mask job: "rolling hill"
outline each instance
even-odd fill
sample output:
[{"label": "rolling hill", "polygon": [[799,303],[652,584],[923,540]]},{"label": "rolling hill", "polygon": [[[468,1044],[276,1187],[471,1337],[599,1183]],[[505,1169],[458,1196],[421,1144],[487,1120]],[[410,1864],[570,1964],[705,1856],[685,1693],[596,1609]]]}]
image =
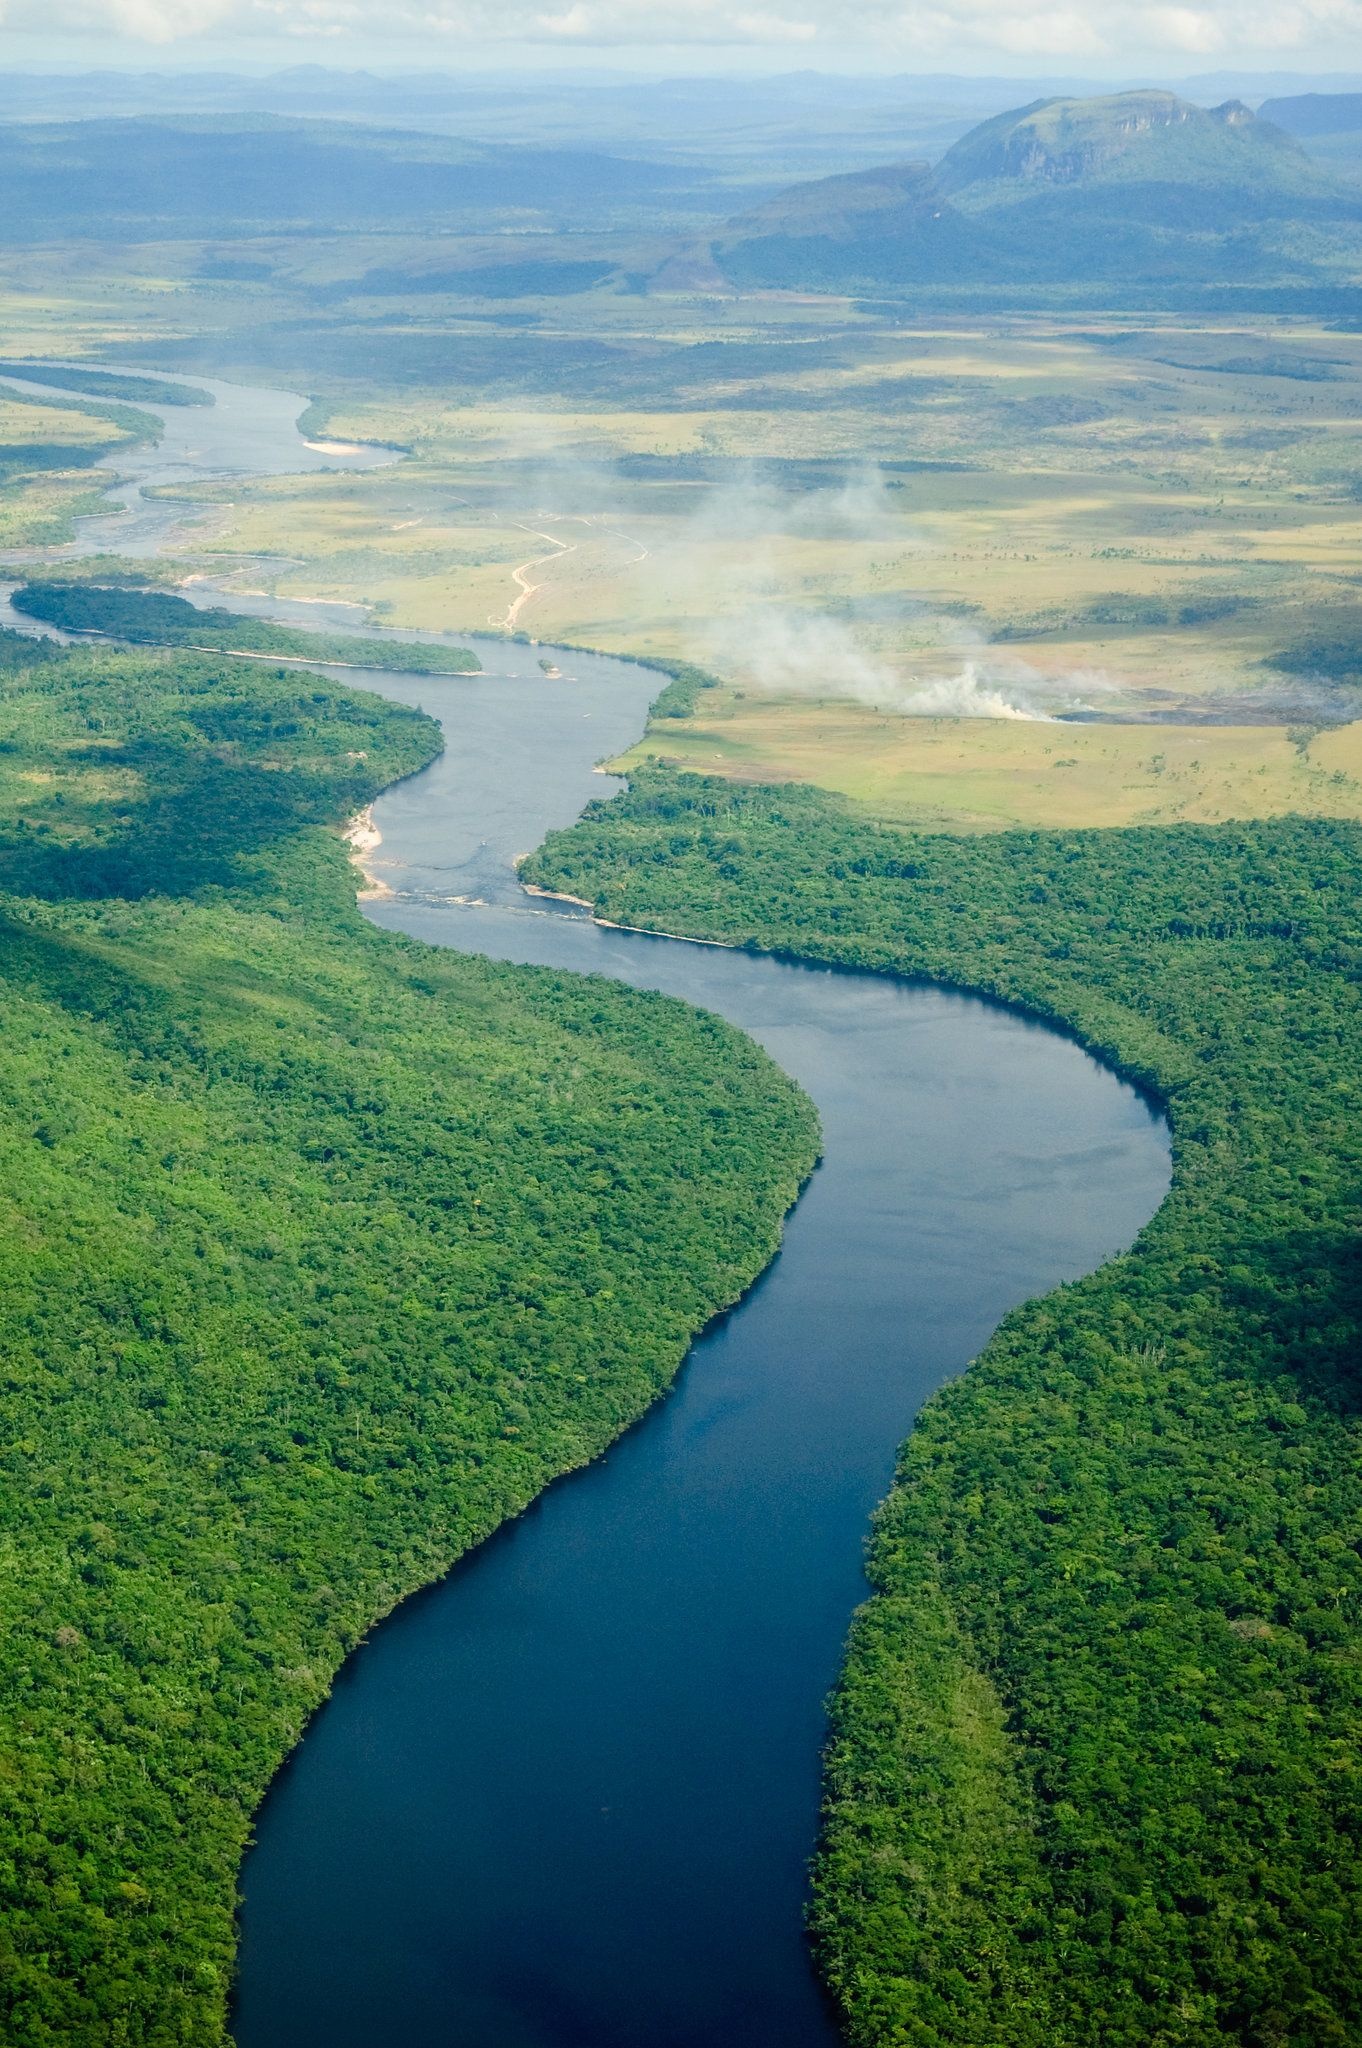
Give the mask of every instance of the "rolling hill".
[{"label": "rolling hill", "polygon": [[861,291],[940,284],[1157,287],[1228,283],[1346,284],[1362,274],[1362,201],[1312,160],[1291,136],[1234,100],[1208,111],[1165,91],[1140,91],[1088,99],[1047,99],[984,122],[954,144],[936,166],[903,165],[821,181],[787,191],[733,223],[714,241],[714,257],[722,274],[740,286]]},{"label": "rolling hill", "polygon": [[50,239],[134,239],[237,238],[271,232],[457,229],[493,230],[504,221],[611,220],[621,208],[665,206],[696,182],[695,174],[670,166],[581,150],[492,145],[334,121],[247,115],[127,118],[0,126],[0,187],[5,193],[0,242],[23,245]]},{"label": "rolling hill", "polygon": [[1340,175],[1356,178],[1362,173],[1362,91],[1331,93],[1306,93],[1271,100],[1259,107],[1260,118],[1269,119],[1300,142],[1313,159]]}]

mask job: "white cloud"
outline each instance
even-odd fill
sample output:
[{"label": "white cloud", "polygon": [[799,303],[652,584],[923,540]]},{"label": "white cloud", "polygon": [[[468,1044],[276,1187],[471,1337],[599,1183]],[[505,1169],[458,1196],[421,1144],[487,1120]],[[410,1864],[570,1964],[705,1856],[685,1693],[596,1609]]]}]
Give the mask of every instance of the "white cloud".
[{"label": "white cloud", "polygon": [[1221,51],[1225,45],[1224,27],[1207,8],[1160,7],[1150,11],[1150,24],[1172,50],[1206,56]]},{"label": "white cloud", "polygon": [[1362,0],[1200,0],[1200,4],[1165,4],[1165,0],[1096,0],[1090,5],[1039,5],[1027,0],[930,0],[920,7],[901,0],[801,0],[792,8],[735,5],[733,0],[569,0],[547,7],[539,0],[371,0],[0,0],[4,29],[21,34],[121,37],[133,42],[168,45],[210,35],[267,38],[273,35],[412,39],[456,37],[480,44],[549,45],[566,41],[606,48],[698,46],[807,47],[811,60],[914,63],[976,68],[990,58],[1136,62],[1215,56],[1243,66],[1264,55],[1321,65],[1362,44]]},{"label": "white cloud", "polygon": [[734,27],[740,35],[758,44],[811,41],[818,36],[818,23],[807,20],[793,20],[770,13],[750,12],[735,14]]},{"label": "white cloud", "polygon": [[537,17],[537,25],[546,33],[553,36],[573,37],[589,35],[593,19],[585,6],[575,5],[563,13],[558,15],[541,15]]},{"label": "white cloud", "polygon": [[1077,58],[1104,54],[1105,46],[1100,32],[1091,17],[1069,11],[1029,12],[1012,18],[1003,15],[995,20],[995,29],[999,48],[1011,55]]}]

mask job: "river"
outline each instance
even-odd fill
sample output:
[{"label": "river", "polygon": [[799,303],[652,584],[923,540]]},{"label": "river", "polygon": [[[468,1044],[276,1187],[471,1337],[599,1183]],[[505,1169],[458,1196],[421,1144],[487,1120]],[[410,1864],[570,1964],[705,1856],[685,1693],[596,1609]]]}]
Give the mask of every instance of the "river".
[{"label": "river", "polygon": [[[818,1102],[826,1154],[789,1222],[781,1254],[741,1304],[697,1340],[674,1391],[595,1465],[567,1479],[384,1624],[354,1656],[265,1802],[244,1868],[236,2036],[241,2048],[833,2048],[840,2036],[812,1971],[801,1930],[817,1814],[823,1706],[864,1581],[861,1559],[869,1515],[890,1484],[896,1449],[922,1400],[969,1361],[1010,1305],[1090,1270],[1128,1244],[1162,1199],[1170,1176],[1166,1126],[1141,1097],[1060,1035],[983,1002],[935,989],[613,930],[519,891],[512,860],[612,786],[592,766],[636,736],[658,678],[629,663],[550,650],[563,678],[546,679],[531,648],[481,640],[482,677],[449,679],[333,671],[441,717],[446,753],[378,802],[376,871],[391,893],[366,904],[374,923],[441,945],[656,987],[720,1012],[757,1038]],[[256,601],[243,607],[306,623],[355,621],[354,613]],[[277,425],[281,395],[234,393],[238,413],[255,397]]]}]

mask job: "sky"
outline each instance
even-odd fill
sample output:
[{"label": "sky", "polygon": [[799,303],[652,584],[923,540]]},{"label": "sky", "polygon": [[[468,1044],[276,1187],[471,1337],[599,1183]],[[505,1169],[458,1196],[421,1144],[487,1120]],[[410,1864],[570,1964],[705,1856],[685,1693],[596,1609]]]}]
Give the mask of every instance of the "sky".
[{"label": "sky", "polygon": [[1315,72],[1362,67],[1362,0],[974,0],[633,0],[0,0],[0,63],[68,68],[110,64],[162,69],[318,63],[388,69],[531,65],[693,71],[787,69],[1015,74],[1061,70],[1113,77],[1223,69]]}]

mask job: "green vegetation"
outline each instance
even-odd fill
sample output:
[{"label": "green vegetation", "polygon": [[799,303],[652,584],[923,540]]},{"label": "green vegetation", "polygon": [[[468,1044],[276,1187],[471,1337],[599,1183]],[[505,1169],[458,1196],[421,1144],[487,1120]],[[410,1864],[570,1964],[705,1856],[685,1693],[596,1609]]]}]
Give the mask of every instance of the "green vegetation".
[{"label": "green vegetation", "polygon": [[1235,100],[1209,111],[1166,91],[1143,90],[1091,98],[1045,99],[987,120],[954,143],[938,164],[893,165],[795,186],[732,224],[713,243],[723,273],[740,284],[851,290],[913,288],[1061,288],[1079,303],[1168,304],[1206,296],[1230,305],[1254,285],[1292,285],[1296,312],[1310,287],[1341,288],[1339,311],[1352,301],[1362,218],[1357,192],[1311,160],[1292,138]]},{"label": "green vegetation", "polygon": [[813,789],[757,788],[653,772],[552,840],[524,871],[537,884],[593,899],[608,918],[979,989],[1060,1023],[1167,1102],[1176,1147],[1170,1198],[1128,1257],[1009,1316],[978,1362],[924,1410],[874,1534],[872,1600],[857,1622],[835,1707],[814,1921],[822,1962],[859,2048],[1229,2048],[1344,2048],[1362,2032],[1358,1638],[1362,1293],[1356,1254],[1362,1190],[1362,829],[1326,820],[957,839],[886,829]]},{"label": "green vegetation", "polygon": [[344,1657],[376,1618],[616,1434],[667,1384],[696,1328],[761,1270],[817,1144],[810,1106],[753,1045],[712,1016],[595,980],[499,966],[382,935],[361,921],[335,820],[434,753],[438,729],[422,715],[300,673],[215,657],[52,648],[0,637],[0,1191],[0,1294],[6,1342],[0,1398],[0,2036],[14,2048],[199,2048],[222,2039],[232,1965],[234,1880],[254,1807]]},{"label": "green vegetation", "polygon": [[102,500],[85,471],[134,443],[155,441],[161,424],[154,416],[122,404],[92,404],[23,392],[0,382],[0,546],[54,545],[72,538],[74,518],[103,510]]},{"label": "green vegetation", "polygon": [[16,473],[90,466],[122,447],[157,439],[161,423],[152,415],[123,404],[93,405],[17,391],[0,383],[0,484]]},{"label": "green vegetation", "polygon": [[[296,351],[303,294],[273,300],[271,326],[248,339],[272,371],[326,392],[327,429],[339,438],[404,444],[410,458],[369,472],[208,483],[179,494],[211,509],[213,559],[185,552],[185,569],[249,565],[251,583],[284,595],[365,599],[393,624],[483,632],[522,595],[512,570],[562,543],[516,622],[543,642],[586,644],[717,669],[744,694],[743,720],[767,716],[766,779],[784,779],[779,748],[819,695],[869,660],[902,697],[985,656],[1004,696],[1054,713],[1081,703],[1111,718],[1258,728],[1270,755],[1287,727],[1351,716],[1348,689],[1262,665],[1278,649],[1352,619],[1362,554],[1359,336],[1268,322],[1074,325],[1060,320],[902,326],[789,303],[650,301],[646,334],[619,332],[627,306],[604,295],[566,301],[552,331],[456,330],[453,310],[385,309],[385,393],[333,396],[373,339],[358,310],[337,307],[316,368]],[[759,624],[772,612],[775,629],[834,621],[837,636],[783,694]],[[1251,785],[1202,791],[1193,815],[1256,814]],[[1091,821],[1148,809],[1101,778]],[[1285,792],[1270,760],[1271,809],[1312,807],[1304,793]],[[1028,804],[1023,822],[1084,822]],[[1247,730],[1240,746],[1247,776],[1263,765]],[[983,790],[961,811],[997,809]]]},{"label": "green vegetation", "polygon": [[180,382],[142,375],[81,367],[65,367],[20,359],[0,358],[0,375],[13,376],[62,390],[137,404],[174,406],[211,406],[215,400],[210,392]]},{"label": "green vegetation", "polygon": [[[547,209],[555,221],[663,205],[704,179],[693,170],[577,148],[500,147],[466,143],[452,136],[338,120],[245,115],[176,116],[0,124],[0,174],[6,195],[0,243],[24,247],[72,237],[116,243],[139,235],[160,242],[221,236],[231,245],[261,234],[393,232],[457,227],[485,235]],[[229,246],[226,264],[208,255],[208,281],[253,282],[259,270],[251,263],[244,278]]]},{"label": "green vegetation", "polygon": [[[674,685],[668,685],[655,704],[645,737],[609,764],[619,774],[653,763],[759,783],[804,782],[851,797],[876,819],[927,830],[998,831],[1018,826],[1065,827],[1216,822],[1289,813],[1362,819],[1362,723],[1331,727],[1313,706],[1290,725],[1195,725],[909,716],[829,699],[779,699],[719,686],[672,709]],[[1343,695],[1335,688],[1327,700],[1335,708]]]},{"label": "green vegetation", "polygon": [[103,494],[87,479],[67,471],[41,471],[0,477],[0,547],[25,546],[53,547],[70,540],[75,533],[74,520],[106,510]]},{"label": "green vegetation", "polygon": [[301,629],[216,608],[203,609],[171,593],[69,582],[29,583],[13,593],[14,609],[68,631],[99,633],[129,642],[257,654],[425,674],[480,673],[480,661],[469,649],[436,647],[390,638]]},{"label": "green vegetation", "polygon": [[[994,827],[1131,820],[1139,830],[917,837],[810,790],[752,790],[650,772],[527,871],[620,919],[981,987],[1067,1025],[1168,1100],[1179,1150],[1174,1195],[1130,1258],[1010,1318],[975,1369],[928,1407],[876,1536],[875,1583],[838,1700],[815,1931],[859,2048],[1341,2048],[1358,2039],[1354,1587],[1358,1122],[1357,826],[1339,821],[1169,827],[1173,820],[1358,809],[1355,643],[1361,475],[1357,195],[1237,111],[1096,104],[1027,108],[974,132],[943,172],[876,170],[783,194],[718,234],[709,192],[650,167],[321,122],[156,119],[10,128],[0,280],[11,347],[115,352],[307,389],[332,433],[411,449],[395,468],[198,486],[230,559],[290,595],[365,597],[408,625],[484,627],[516,598],[515,567],[559,548],[518,622],[540,639],[637,648],[671,666],[649,745],[728,774],[833,779],[885,815]],[[12,1412],[0,1425],[11,1542],[0,1666],[4,2028],[24,2048],[212,2040],[230,1965],[230,1878],[255,1798],[365,1622],[634,1414],[671,1370],[690,1328],[757,1265],[813,1140],[804,1109],[732,1034],[639,996],[425,953],[359,926],[328,821],[424,755],[428,728],[307,679],[241,663],[5,648],[0,803],[7,1030],[1,1042]],[[809,695],[854,651],[895,694],[960,668],[965,646],[1025,705],[1113,713],[1128,724],[907,720]],[[26,405],[0,485],[0,535],[49,538],[84,500],[56,466],[99,460],[108,429]],[[764,604],[840,635],[777,697],[759,619]],[[534,261],[506,263],[504,228],[534,226]],[[797,281],[860,297],[760,296]],[[873,450],[884,490],[849,490]]]},{"label": "green vegetation", "polygon": [[671,678],[652,703],[651,714],[653,718],[683,720],[694,716],[702,693],[721,688],[719,678],[691,663],[655,661],[651,664]]}]

